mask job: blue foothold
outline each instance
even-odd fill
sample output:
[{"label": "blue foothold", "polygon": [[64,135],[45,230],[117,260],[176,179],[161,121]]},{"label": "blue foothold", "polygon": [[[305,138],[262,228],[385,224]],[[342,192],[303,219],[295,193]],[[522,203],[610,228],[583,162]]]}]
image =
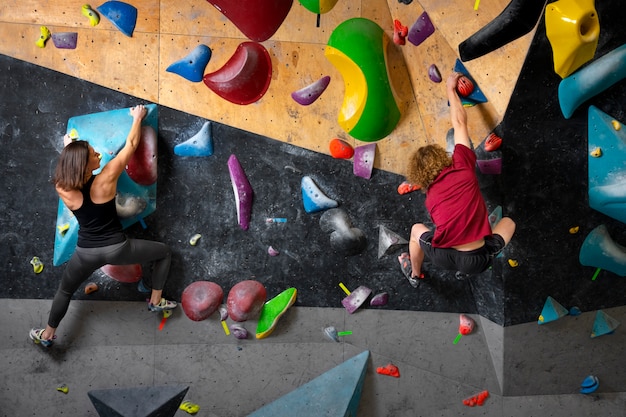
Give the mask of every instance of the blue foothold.
[{"label": "blue foothold", "polygon": [[137,9],[132,5],[119,1],[108,1],[97,8],[98,12],[105,17],[125,35],[132,38],[137,19]]},{"label": "blue foothold", "polygon": [[179,156],[200,157],[210,156],[214,153],[210,122],[205,122],[201,130],[188,140],[175,146],[174,149],[174,153]]},{"label": "blue foothold", "polygon": [[587,394],[592,393],[598,389],[599,385],[599,379],[592,375],[588,375],[583,381],[581,385],[580,393],[585,394]]},{"label": "blue foothold", "polygon": [[166,70],[168,72],[175,73],[192,82],[201,82],[203,79],[205,69],[212,55],[212,51],[208,46],[201,44],[196,47],[193,51],[183,58],[171,64]]}]

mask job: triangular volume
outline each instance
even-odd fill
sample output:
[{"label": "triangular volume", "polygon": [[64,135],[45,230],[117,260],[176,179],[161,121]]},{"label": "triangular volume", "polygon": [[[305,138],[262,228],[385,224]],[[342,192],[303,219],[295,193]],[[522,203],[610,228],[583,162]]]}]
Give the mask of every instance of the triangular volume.
[{"label": "triangular volume", "polygon": [[142,387],[118,389],[113,389],[93,390],[88,392],[88,395],[100,417],[173,417],[176,413],[189,388],[181,386],[161,386],[157,387]]},{"label": "triangular volume", "polygon": [[399,246],[408,244],[408,241],[396,233],[388,229],[385,226],[381,225],[379,227],[379,239],[378,254],[378,258],[380,258],[387,253],[392,251]]},{"label": "triangular volume", "polygon": [[454,71],[462,74],[469,78],[474,84],[474,88],[472,92],[466,97],[461,97],[461,100],[464,106],[471,106],[488,101],[483,93],[477,83],[459,59],[457,59],[454,67]]},{"label": "triangular volume", "polygon": [[248,416],[261,417],[291,416],[306,417],[340,417],[355,416],[359,405],[369,357],[369,350],[364,352],[350,359],[284,396],[252,413]]},{"label": "triangular volume", "polygon": [[595,320],[592,329],[591,338],[594,338],[603,335],[612,333],[620,324],[620,322],[610,316],[602,311],[603,310],[598,310],[596,314]]},{"label": "triangular volume", "polygon": [[543,308],[542,312],[538,320],[538,324],[543,324],[549,322],[554,321],[564,316],[568,315],[568,310],[555,300],[552,297],[548,296]]}]

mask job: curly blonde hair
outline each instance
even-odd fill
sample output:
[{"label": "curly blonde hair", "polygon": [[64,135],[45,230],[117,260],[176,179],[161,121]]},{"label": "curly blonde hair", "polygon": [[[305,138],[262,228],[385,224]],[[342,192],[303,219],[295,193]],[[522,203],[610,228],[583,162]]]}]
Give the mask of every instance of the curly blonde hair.
[{"label": "curly blonde hair", "polygon": [[444,148],[439,145],[431,144],[419,148],[410,157],[408,168],[408,173],[406,177],[407,181],[413,184],[421,186],[421,190],[425,192],[432,183],[441,172],[445,168],[452,165],[452,160]]}]

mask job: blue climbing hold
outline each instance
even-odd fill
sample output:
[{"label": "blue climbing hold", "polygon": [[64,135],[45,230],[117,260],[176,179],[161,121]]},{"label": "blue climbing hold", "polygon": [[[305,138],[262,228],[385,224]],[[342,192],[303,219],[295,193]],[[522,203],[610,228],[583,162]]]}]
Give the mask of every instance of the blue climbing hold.
[{"label": "blue climbing hold", "polygon": [[612,334],[616,328],[620,325],[620,322],[618,321],[601,310],[597,310],[592,329],[591,338],[594,338],[599,336],[608,334]]},{"label": "blue climbing hold", "polygon": [[201,130],[188,140],[175,146],[174,149],[174,153],[179,156],[201,157],[210,156],[213,154],[213,145],[210,122],[205,122]]},{"label": "blue climbing hold", "polygon": [[323,193],[309,176],[304,176],[301,181],[301,186],[303,202],[306,213],[312,213],[328,209],[337,207],[338,205],[337,201],[329,198]]},{"label": "blue climbing hold", "polygon": [[166,70],[168,72],[175,73],[192,82],[201,82],[203,79],[205,69],[212,55],[211,49],[207,45],[199,44],[193,51],[183,58],[171,64]]},{"label": "blue climbing hold", "polygon": [[118,1],[108,1],[97,8],[98,12],[105,17],[125,35],[132,38],[137,19],[137,10],[133,5]]}]

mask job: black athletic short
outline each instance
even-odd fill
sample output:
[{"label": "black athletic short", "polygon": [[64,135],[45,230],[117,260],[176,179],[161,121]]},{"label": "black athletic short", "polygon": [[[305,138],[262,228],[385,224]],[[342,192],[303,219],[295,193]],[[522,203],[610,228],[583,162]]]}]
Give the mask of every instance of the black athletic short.
[{"label": "black athletic short", "polygon": [[490,235],[485,237],[485,244],[483,247],[469,251],[461,251],[451,248],[443,248],[433,247],[431,243],[434,235],[433,231],[423,232],[419,240],[420,245],[429,261],[442,269],[458,271],[467,274],[472,274],[481,273],[491,266],[493,259],[501,252],[505,245],[504,239],[500,235],[496,234]]}]

